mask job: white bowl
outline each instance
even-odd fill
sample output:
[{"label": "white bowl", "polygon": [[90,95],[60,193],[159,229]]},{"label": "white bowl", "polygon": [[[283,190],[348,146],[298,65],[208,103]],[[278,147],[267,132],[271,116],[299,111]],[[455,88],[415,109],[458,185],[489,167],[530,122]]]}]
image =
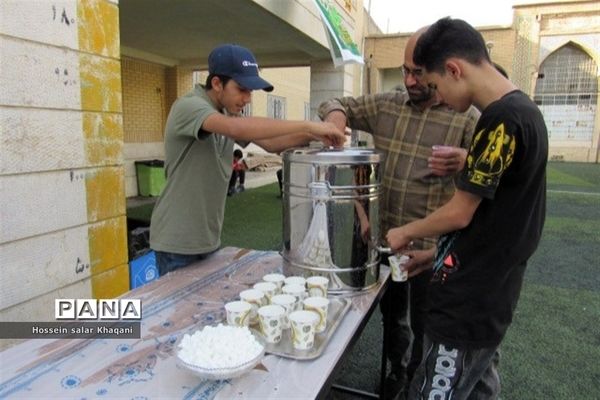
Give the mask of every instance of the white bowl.
[{"label": "white bowl", "polygon": [[243,375],[253,369],[262,359],[265,353],[263,345],[263,351],[254,358],[235,367],[223,368],[204,368],[200,366],[190,364],[180,359],[178,354],[177,357],[177,364],[186,369],[203,379],[214,380],[223,380],[235,378]]},{"label": "white bowl", "polygon": [[245,360],[238,365],[219,368],[208,368],[201,365],[189,363],[183,360],[180,356],[180,344],[184,336],[183,333],[178,340],[175,347],[176,351],[176,360],[178,365],[203,379],[214,380],[223,380],[235,378],[243,375],[251,370],[260,363],[265,354],[265,341],[259,334],[252,330],[250,331],[255,339],[261,346],[261,350],[256,356],[251,359]]}]

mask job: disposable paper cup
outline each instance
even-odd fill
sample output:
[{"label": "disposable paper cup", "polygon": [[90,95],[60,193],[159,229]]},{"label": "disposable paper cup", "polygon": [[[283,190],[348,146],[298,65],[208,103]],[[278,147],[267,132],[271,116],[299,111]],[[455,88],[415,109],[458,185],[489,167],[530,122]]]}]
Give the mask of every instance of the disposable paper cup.
[{"label": "disposable paper cup", "polygon": [[254,324],[258,322],[257,315],[257,309],[266,304],[266,299],[263,292],[259,290],[255,289],[248,289],[240,292],[240,296],[241,300],[248,302],[252,305],[252,309],[250,315],[250,324]]},{"label": "disposable paper cup", "polygon": [[329,299],[322,297],[309,297],[303,300],[304,310],[316,312],[319,316],[319,320],[315,328],[315,332],[319,333],[325,331],[326,327],[327,319],[327,315],[329,303]]},{"label": "disposable paper cup", "polygon": [[245,301],[233,301],[225,304],[225,308],[227,317],[227,321],[229,325],[234,326],[248,326],[250,322],[250,316],[252,309],[252,305]]},{"label": "disposable paper cup", "polygon": [[275,283],[267,282],[259,282],[254,285],[253,288],[258,290],[264,293],[265,296],[268,303],[270,304],[271,300],[271,298],[275,295],[277,290],[277,286]]},{"label": "disposable paper cup", "polygon": [[411,258],[405,255],[397,256],[399,255],[393,255],[388,258],[389,264],[390,264],[392,280],[396,282],[405,282],[408,278],[408,272],[405,270],[404,265]]},{"label": "disposable paper cup", "polygon": [[291,312],[295,311],[296,301],[297,301],[295,296],[288,294],[280,294],[272,297],[270,302],[274,305],[278,305],[281,306],[285,309],[285,313],[283,317],[282,325],[283,329],[289,329],[290,325],[288,317]]},{"label": "disposable paper cup", "polygon": [[315,328],[319,320],[318,314],[312,311],[299,310],[293,312],[288,316],[291,324],[291,334],[293,346],[295,349],[302,350],[307,350],[312,348],[314,344]]},{"label": "disposable paper cup", "polygon": [[306,284],[306,280],[304,277],[300,276],[289,276],[284,279],[284,285],[288,285],[295,284],[303,286],[307,285]]},{"label": "disposable paper cup", "polygon": [[306,279],[306,282],[308,289],[309,296],[316,296],[327,297],[327,292],[329,280],[328,278],[321,276],[313,276]]},{"label": "disposable paper cup", "polygon": [[307,293],[305,289],[305,286],[296,284],[285,284],[282,289],[283,294],[289,294],[295,297],[296,299],[294,310],[298,310],[302,308],[302,301],[307,297]]},{"label": "disposable paper cup", "polygon": [[277,285],[277,289],[276,294],[280,294],[281,293],[281,289],[284,283],[285,275],[277,273],[270,273],[272,274],[267,274],[262,277],[263,281],[273,283]]},{"label": "disposable paper cup", "polygon": [[282,306],[276,305],[267,305],[258,309],[258,313],[260,330],[263,336],[268,343],[277,343],[281,340],[283,325],[283,318],[285,314],[285,310]]}]

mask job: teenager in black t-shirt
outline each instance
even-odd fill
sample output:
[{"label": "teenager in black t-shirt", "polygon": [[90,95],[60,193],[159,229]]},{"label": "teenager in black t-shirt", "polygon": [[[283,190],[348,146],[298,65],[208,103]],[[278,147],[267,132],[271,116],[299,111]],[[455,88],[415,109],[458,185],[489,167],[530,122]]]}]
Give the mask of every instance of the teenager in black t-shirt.
[{"label": "teenager in black t-shirt", "polygon": [[464,21],[445,18],[435,23],[420,38],[415,49],[414,62],[426,69],[425,81],[438,92],[445,102],[457,111],[465,111],[472,103],[483,112],[476,127],[466,165],[457,183],[457,191],[450,201],[426,218],[389,231],[386,238],[393,249],[402,251],[413,239],[439,235],[440,239],[433,264],[433,277],[430,285],[424,356],[411,384],[409,398],[463,399],[472,398],[494,399],[498,396],[500,385],[497,369],[498,347],[510,323],[519,295],[526,263],[539,244],[545,216],[545,174],[548,150],[547,133],[542,114],[534,103],[512,83],[498,72],[490,61],[483,38],[475,29]]}]

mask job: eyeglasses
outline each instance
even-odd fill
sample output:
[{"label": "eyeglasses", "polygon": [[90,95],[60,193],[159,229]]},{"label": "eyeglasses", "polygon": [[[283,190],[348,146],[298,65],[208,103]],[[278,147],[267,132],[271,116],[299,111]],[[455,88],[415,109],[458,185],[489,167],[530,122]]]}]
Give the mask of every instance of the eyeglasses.
[{"label": "eyeglasses", "polygon": [[436,91],[437,89],[437,84],[433,83],[428,83],[427,85],[429,89]]},{"label": "eyeglasses", "polygon": [[401,68],[403,74],[406,78],[408,75],[412,75],[415,79],[419,79],[423,77],[423,70],[420,68],[416,68],[412,69],[408,67],[404,64]]}]

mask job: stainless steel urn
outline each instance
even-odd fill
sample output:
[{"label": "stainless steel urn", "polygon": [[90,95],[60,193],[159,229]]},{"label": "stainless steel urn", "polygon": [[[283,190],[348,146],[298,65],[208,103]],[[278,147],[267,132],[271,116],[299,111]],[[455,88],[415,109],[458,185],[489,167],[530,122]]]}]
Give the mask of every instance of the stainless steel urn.
[{"label": "stainless steel urn", "polygon": [[377,284],[379,277],[379,255],[377,248],[379,237],[379,207],[382,155],[373,149],[360,148],[328,149],[303,148],[289,150],[283,154],[283,241],[284,274],[289,275],[300,275],[305,276],[320,275],[328,277],[330,281],[329,291],[334,294],[362,291],[370,288]]}]

